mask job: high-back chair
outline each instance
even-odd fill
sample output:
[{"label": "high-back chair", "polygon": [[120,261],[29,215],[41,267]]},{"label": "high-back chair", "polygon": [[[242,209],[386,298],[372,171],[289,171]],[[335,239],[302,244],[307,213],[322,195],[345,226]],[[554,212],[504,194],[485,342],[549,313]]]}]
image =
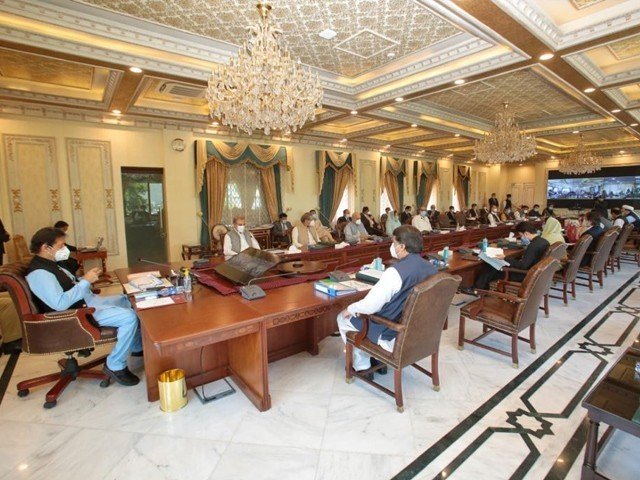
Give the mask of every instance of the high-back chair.
[{"label": "high-back chair", "polygon": [[[535,353],[535,324],[538,314],[539,306],[543,296],[549,289],[553,276],[559,265],[559,261],[551,257],[546,257],[531,268],[521,284],[517,294],[513,294],[489,290],[476,290],[481,298],[462,307],[460,311],[458,348],[462,351],[465,342],[504,355],[512,357],[512,364],[516,369],[519,365],[518,350],[518,339],[530,343],[531,352]],[[480,343],[480,340],[493,332],[500,332],[511,336],[511,351],[505,351]],[[480,321],[483,325],[483,334],[473,339],[465,339],[465,318]],[[519,336],[520,332],[528,328],[530,332],[528,339]]]},{"label": "high-back chair", "polygon": [[[554,275],[553,282],[562,282],[562,287],[563,297],[548,295],[552,298],[562,298],[565,306],[568,306],[568,285],[571,284],[571,295],[574,300],[576,297],[576,279],[577,273],[583,258],[592,242],[593,238],[589,235],[583,235],[570,251],[568,257],[563,263],[563,268]],[[551,290],[561,290],[552,286]]]},{"label": "high-back chair", "polygon": [[33,256],[33,255],[29,250],[25,237],[19,234],[14,234],[8,243],[7,241],[7,251],[10,262],[29,262]]},{"label": "high-back chair", "polygon": [[[359,332],[347,332],[346,357],[346,381],[350,384],[355,376],[385,393],[395,398],[398,411],[404,411],[401,378],[403,368],[410,365],[432,378],[433,386],[437,392],[440,388],[440,383],[438,371],[438,354],[441,334],[446,320],[451,302],[461,281],[461,277],[439,272],[413,288],[405,303],[401,317],[398,323],[376,315],[359,315],[363,320],[363,329]],[[392,352],[387,351],[367,338],[368,325],[370,321],[376,322],[398,333]],[[394,392],[367,378],[368,374],[385,366],[390,365],[394,370]],[[354,345],[382,363],[364,371],[354,371],[353,366],[353,351]],[[431,373],[416,363],[417,362],[431,355]]]},{"label": "high-back chair", "polygon": [[466,222],[466,214],[463,212],[456,212],[454,216],[456,220],[456,225],[457,227],[461,227],[465,226]]},{"label": "high-back chair", "polygon": [[[621,230],[618,237],[614,243],[609,258],[609,267],[614,274],[616,265],[619,271],[621,268],[621,258],[623,250],[634,228],[633,224],[625,224]],[[605,272],[607,267],[605,265]]]},{"label": "high-back chair", "polygon": [[584,279],[589,283],[580,283],[576,282],[577,285],[589,287],[589,291],[593,293],[593,276],[596,275],[601,289],[603,286],[603,273],[614,243],[619,234],[617,229],[611,229],[601,234],[597,242],[593,251],[587,251],[586,254],[590,254],[591,257],[588,265],[579,268],[578,274],[583,273],[587,277],[582,277],[578,276],[577,278]]},{"label": "high-back chair", "polygon": [[450,229],[452,228],[450,220],[448,216],[444,212],[439,215],[437,220],[439,229]]},{"label": "high-back chair", "polygon": [[109,377],[100,371],[90,369],[105,363],[106,355],[80,366],[74,355],[88,356],[95,346],[108,343],[114,343],[117,339],[117,328],[109,327],[100,327],[91,316],[95,308],[83,308],[43,314],[39,312],[34,302],[25,276],[28,269],[28,263],[13,263],[0,267],[0,289],[6,289],[11,296],[21,321],[22,335],[22,349],[24,353],[36,355],[65,354],[66,358],[58,361],[61,372],[45,375],[17,383],[18,396],[23,397],[29,394],[29,389],[46,383],[57,382],[46,394],[45,408],[53,408],[57,403],[58,398],[69,384],[78,377],[90,378],[100,380],[100,387],[107,387],[110,382]]}]

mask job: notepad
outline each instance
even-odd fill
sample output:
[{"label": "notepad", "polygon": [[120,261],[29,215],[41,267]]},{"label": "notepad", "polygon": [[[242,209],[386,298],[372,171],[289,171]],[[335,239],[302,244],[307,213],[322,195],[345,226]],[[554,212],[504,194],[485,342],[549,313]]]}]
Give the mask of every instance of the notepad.
[{"label": "notepad", "polygon": [[137,309],[145,309],[163,306],[171,305],[175,303],[171,297],[165,297],[163,298],[148,299],[136,303]]}]

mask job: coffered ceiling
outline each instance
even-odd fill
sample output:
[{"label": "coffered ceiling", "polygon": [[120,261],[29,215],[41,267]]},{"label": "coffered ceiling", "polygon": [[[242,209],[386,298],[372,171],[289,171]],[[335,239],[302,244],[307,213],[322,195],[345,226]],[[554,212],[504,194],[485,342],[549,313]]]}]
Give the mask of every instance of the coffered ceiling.
[{"label": "coffered ceiling", "polygon": [[[640,6],[639,0],[274,0],[272,16],[293,56],[319,75],[324,88],[323,106],[301,130],[289,136],[274,132],[276,141],[296,141],[343,149],[362,148],[415,157],[453,156],[462,160],[472,159],[474,142],[492,128],[495,116],[507,101],[522,129],[536,137],[540,159],[566,153],[576,146],[580,130],[589,146],[603,153],[640,152]],[[246,26],[256,23],[258,16],[251,0],[0,0],[0,115],[39,115],[127,125],[191,128],[198,132],[242,136],[209,117],[205,93],[207,78],[214,64],[226,64],[246,37]],[[337,33],[330,41],[318,35],[326,28]],[[543,53],[554,53],[553,59],[540,60]],[[139,73],[130,72],[131,65],[143,70]]]}]

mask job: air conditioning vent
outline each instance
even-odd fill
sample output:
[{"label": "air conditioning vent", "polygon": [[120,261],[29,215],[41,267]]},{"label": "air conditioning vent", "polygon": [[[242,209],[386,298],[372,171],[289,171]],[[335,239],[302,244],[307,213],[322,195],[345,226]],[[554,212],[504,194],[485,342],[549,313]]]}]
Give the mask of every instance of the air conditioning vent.
[{"label": "air conditioning vent", "polygon": [[171,95],[180,97],[197,98],[205,98],[205,88],[172,82],[166,82],[161,84],[158,88],[158,92]]}]

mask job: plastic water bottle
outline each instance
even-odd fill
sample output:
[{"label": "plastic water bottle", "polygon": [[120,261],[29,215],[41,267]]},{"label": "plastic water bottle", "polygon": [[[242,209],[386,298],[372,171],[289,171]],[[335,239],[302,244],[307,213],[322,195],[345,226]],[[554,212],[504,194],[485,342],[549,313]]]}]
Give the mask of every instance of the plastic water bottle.
[{"label": "plastic water bottle", "polygon": [[482,239],[482,253],[486,253],[488,246],[488,241],[486,237]]},{"label": "plastic water bottle", "polygon": [[449,247],[447,246],[445,246],[443,250],[443,254],[442,255],[444,264],[446,265],[448,263],[449,255]]},{"label": "plastic water bottle", "polygon": [[183,282],[183,289],[186,301],[190,301],[192,298],[192,284],[189,269],[186,269],[184,273]]}]

